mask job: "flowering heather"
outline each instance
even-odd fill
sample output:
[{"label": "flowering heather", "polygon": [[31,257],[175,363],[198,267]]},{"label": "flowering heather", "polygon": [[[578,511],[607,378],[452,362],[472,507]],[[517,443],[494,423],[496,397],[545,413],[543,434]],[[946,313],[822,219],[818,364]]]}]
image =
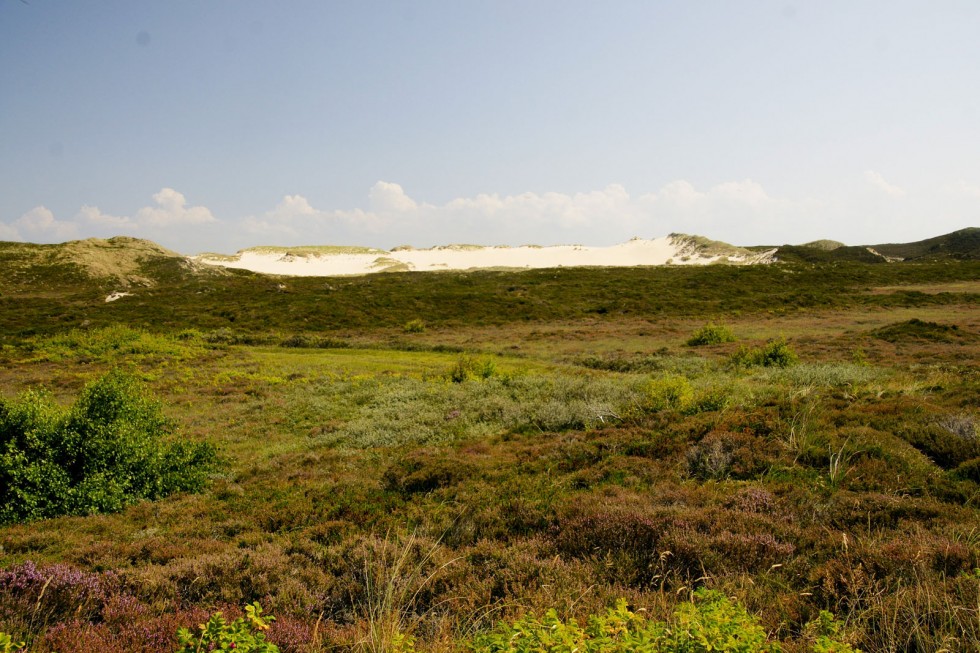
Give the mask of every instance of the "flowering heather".
[{"label": "flowering heather", "polygon": [[39,567],[32,561],[27,561],[19,565],[0,571],[0,628],[6,626],[11,630],[16,630],[11,625],[19,623],[32,629],[71,617],[90,619],[99,617],[108,598],[115,592],[119,582],[118,575],[112,572],[96,573],[85,572],[66,564],[56,564]]}]

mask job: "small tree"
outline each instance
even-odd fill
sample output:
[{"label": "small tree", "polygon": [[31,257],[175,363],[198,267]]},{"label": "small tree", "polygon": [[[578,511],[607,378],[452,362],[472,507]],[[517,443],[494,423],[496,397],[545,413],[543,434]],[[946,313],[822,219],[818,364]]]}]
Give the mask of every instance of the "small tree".
[{"label": "small tree", "polygon": [[30,391],[11,403],[0,398],[0,523],[37,520],[61,515],[82,515],[117,511],[130,504],[147,499],[154,500],[180,491],[200,491],[207,482],[207,474],[216,466],[216,453],[209,444],[163,439],[174,432],[173,423],[163,415],[161,407],[132,376],[117,372],[111,372],[87,386],[73,406],[68,411],[56,405],[47,393]]}]

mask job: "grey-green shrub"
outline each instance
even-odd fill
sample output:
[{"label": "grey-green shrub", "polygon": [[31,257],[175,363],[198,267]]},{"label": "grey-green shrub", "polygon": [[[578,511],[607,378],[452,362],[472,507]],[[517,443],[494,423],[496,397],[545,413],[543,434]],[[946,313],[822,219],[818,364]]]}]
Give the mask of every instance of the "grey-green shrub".
[{"label": "grey-green shrub", "polygon": [[449,378],[424,380],[405,377],[385,378],[364,389],[362,381],[339,379],[305,391],[314,393],[296,410],[305,412],[304,419],[315,419],[318,412],[325,419],[343,420],[343,425],[326,436],[328,440],[359,447],[448,442],[464,437],[477,437],[504,431],[554,431],[595,428],[623,416],[639,403],[641,378],[627,380],[590,377],[568,377],[547,375],[499,376],[484,379],[472,378],[455,383],[449,382]]},{"label": "grey-green shrub", "polygon": [[117,372],[111,372],[87,386],[71,409],[62,409],[44,392],[28,392],[15,401],[0,400],[0,523],[27,521],[63,515],[81,515],[117,511],[142,499],[157,499],[179,491],[198,491],[205,485],[208,473],[216,464],[215,450],[207,444],[164,440],[173,430],[173,424],[163,416],[160,406],[133,377]]}]

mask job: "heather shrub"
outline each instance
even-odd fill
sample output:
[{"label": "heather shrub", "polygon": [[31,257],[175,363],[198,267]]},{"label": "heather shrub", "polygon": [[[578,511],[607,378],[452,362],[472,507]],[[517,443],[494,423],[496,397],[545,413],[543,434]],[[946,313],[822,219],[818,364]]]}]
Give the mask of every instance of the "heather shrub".
[{"label": "heather shrub", "polygon": [[772,444],[764,439],[748,431],[736,432],[725,432],[715,431],[706,435],[701,441],[689,448],[686,455],[688,473],[693,477],[702,480],[718,480],[729,477],[744,479],[754,478],[766,472],[775,458]]},{"label": "heather shrub", "polygon": [[954,470],[953,474],[957,479],[973,481],[975,483],[980,484],[980,457],[977,457],[962,463]]},{"label": "heather shrub", "polygon": [[974,433],[962,431],[952,428],[941,423],[924,425],[917,425],[913,423],[905,425],[899,429],[897,434],[944,469],[952,469],[974,458],[980,457],[980,438]]},{"label": "heather shrub", "polygon": [[735,337],[731,330],[727,327],[709,323],[695,331],[693,335],[685,342],[689,346],[697,346],[718,344],[728,342],[735,342]]},{"label": "heather shrub", "polygon": [[383,474],[383,485],[385,489],[407,495],[430,492],[439,488],[451,486],[469,477],[474,471],[473,466],[465,461],[431,449],[424,449],[411,452],[395,461]]},{"label": "heather shrub", "polygon": [[36,636],[51,624],[70,618],[86,620],[99,617],[102,613],[106,603],[120,587],[119,578],[113,572],[99,573],[89,573],[65,564],[58,564],[40,567],[30,560],[0,571],[0,629],[24,636]]},{"label": "heather shrub", "polygon": [[113,371],[87,386],[73,406],[65,411],[44,393],[28,392],[15,401],[0,400],[0,523],[37,520],[62,515],[82,515],[117,511],[140,500],[160,498],[180,491],[199,491],[205,485],[208,472],[215,466],[216,454],[211,446],[183,441],[165,441],[163,437],[173,432],[173,424],[163,416],[160,406],[134,378]]}]

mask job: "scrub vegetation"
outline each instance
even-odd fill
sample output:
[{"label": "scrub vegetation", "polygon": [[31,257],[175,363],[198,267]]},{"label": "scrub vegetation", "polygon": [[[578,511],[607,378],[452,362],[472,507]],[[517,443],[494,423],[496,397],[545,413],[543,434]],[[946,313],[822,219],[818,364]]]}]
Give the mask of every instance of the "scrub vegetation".
[{"label": "scrub vegetation", "polygon": [[[93,276],[50,258],[25,266],[25,245],[0,246],[0,434],[4,500],[0,536],[0,650],[36,652],[226,650],[300,652],[351,651],[971,651],[980,639],[980,314],[977,260],[890,263],[794,262],[747,268],[574,269],[282,279],[234,271],[218,274],[147,256],[122,279]],[[106,294],[123,289],[133,294],[107,303]]]}]

